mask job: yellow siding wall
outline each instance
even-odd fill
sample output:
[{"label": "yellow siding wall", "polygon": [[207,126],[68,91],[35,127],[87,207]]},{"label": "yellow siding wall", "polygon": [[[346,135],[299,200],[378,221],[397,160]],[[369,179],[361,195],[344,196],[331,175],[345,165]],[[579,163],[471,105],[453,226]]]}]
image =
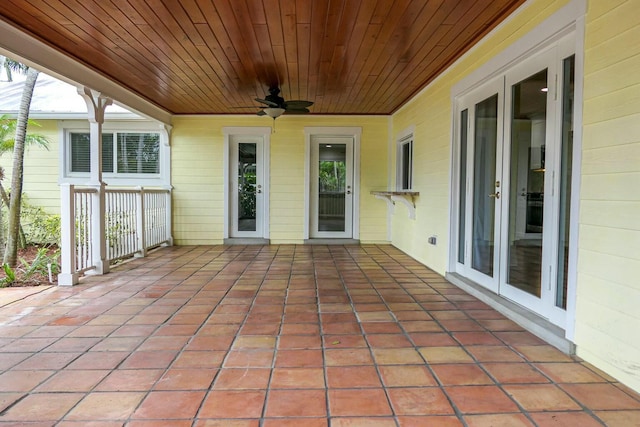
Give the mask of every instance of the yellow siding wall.
[{"label": "yellow siding wall", "polygon": [[175,118],[171,135],[171,182],[173,186],[173,232],[175,244],[211,244],[220,243],[223,235],[223,222],[215,219],[223,217],[223,142],[222,125],[214,118]]},{"label": "yellow siding wall", "polygon": [[[387,170],[388,119],[384,117],[289,117],[285,116],[277,119],[275,131],[271,136],[270,168],[271,172],[270,195],[270,238],[273,243],[302,243],[304,231],[305,126],[356,126],[362,128],[361,147],[361,164],[360,241],[365,242],[381,242],[387,239],[386,205],[369,194],[372,189],[386,188]],[[264,117],[212,116],[208,117],[178,117],[174,119],[172,135],[172,170],[174,226],[174,237],[177,244],[213,244],[222,242],[224,230],[224,193],[223,159],[224,143],[223,126],[271,126],[273,122]]]},{"label": "yellow siding wall", "polygon": [[[27,133],[41,134],[50,140],[48,151],[39,147],[31,147],[25,152],[24,163],[23,194],[27,195],[28,202],[33,205],[42,207],[50,214],[59,214],[60,204],[60,193],[58,184],[59,178],[59,132],[56,120],[35,120],[41,126],[30,126]],[[11,185],[12,167],[12,153],[4,153],[0,158],[0,165],[5,169],[4,178],[2,184],[8,192]]]},{"label": "yellow siding wall", "polygon": [[579,238],[578,285],[575,341],[579,355],[597,365],[636,390],[640,390],[640,243],[640,29],[639,2],[633,0],[619,1],[591,1],[586,21],[583,149]]}]

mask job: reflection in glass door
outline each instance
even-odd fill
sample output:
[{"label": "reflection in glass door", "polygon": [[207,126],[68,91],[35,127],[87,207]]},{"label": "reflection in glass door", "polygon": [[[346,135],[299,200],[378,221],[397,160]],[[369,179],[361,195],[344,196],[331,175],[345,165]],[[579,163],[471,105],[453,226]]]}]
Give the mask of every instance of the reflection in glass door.
[{"label": "reflection in glass door", "polygon": [[511,122],[509,206],[509,228],[508,263],[506,283],[521,290],[537,297],[541,297],[541,288],[542,252],[545,185],[545,156],[547,120],[547,70],[545,69],[511,86]]},{"label": "reflection in glass door", "polygon": [[230,181],[232,185],[230,190],[231,200],[231,207],[230,212],[231,218],[230,237],[262,237],[263,209],[263,195],[262,144],[258,141],[252,141],[245,137],[242,141],[231,141],[230,148]]},{"label": "reflection in glass door", "polygon": [[352,138],[313,138],[311,149],[311,163],[312,167],[311,186],[311,222],[310,233],[311,237],[352,238],[352,204],[353,200],[352,175],[352,165],[353,151]]},{"label": "reflection in glass door", "polygon": [[555,307],[566,310],[567,306],[568,271],[569,266],[571,201],[571,185],[573,165],[572,161],[573,151],[573,133],[574,117],[573,113],[575,76],[575,54],[563,60],[562,71],[562,110],[561,142],[559,151],[560,155],[559,192],[558,239],[558,245],[556,269],[556,290]]},{"label": "reflection in glass door", "polygon": [[498,95],[496,94],[475,105],[473,182],[472,251],[472,268],[489,277],[494,277],[495,243],[495,223],[496,203],[500,196],[500,185],[496,175],[497,131]]},{"label": "reflection in glass door", "polygon": [[239,231],[250,231],[255,232],[257,228],[256,219],[256,208],[258,185],[256,177],[257,158],[256,157],[256,144],[248,143],[238,143],[238,150],[237,174],[238,184],[238,201],[237,218]]}]

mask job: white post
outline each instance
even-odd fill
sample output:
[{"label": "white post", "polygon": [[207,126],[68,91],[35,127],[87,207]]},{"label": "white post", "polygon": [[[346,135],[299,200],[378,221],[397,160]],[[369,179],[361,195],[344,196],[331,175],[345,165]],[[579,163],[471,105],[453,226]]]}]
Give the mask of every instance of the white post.
[{"label": "white post", "polygon": [[77,284],[79,280],[79,276],[76,270],[75,243],[75,205],[74,188],[72,184],[65,183],[61,185],[61,271],[58,275],[58,286],[71,286]]},{"label": "white post", "polygon": [[166,236],[168,246],[173,246],[172,227],[172,188],[168,186],[166,195],[165,212]]},{"label": "white post", "polygon": [[106,205],[105,200],[105,184],[102,179],[102,126],[104,122],[104,113],[107,106],[111,104],[112,100],[91,89],[86,87],[78,89],[78,93],[85,99],[88,111],[88,119],[90,123],[90,180],[89,185],[97,190],[93,197],[93,208],[91,213],[92,243],[92,262],[95,267],[94,274],[106,274],[109,270],[109,262],[107,258],[105,228]]},{"label": "white post", "polygon": [[147,252],[146,243],[146,223],[145,212],[144,187],[136,187],[136,220],[138,252],[137,251],[136,256],[145,257]]}]

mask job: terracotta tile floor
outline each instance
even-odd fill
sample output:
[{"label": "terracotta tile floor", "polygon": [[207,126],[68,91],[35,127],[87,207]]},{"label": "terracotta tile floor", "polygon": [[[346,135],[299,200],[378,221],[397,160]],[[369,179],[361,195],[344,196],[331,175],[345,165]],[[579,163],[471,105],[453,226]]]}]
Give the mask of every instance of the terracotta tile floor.
[{"label": "terracotta tile floor", "polygon": [[640,396],[585,363],[560,353],[391,246],[275,246],[191,247],[163,248],[144,258],[119,265],[109,275],[88,278],[74,288],[49,288],[0,307],[0,425],[113,426],[338,427],[479,426],[640,426]]}]

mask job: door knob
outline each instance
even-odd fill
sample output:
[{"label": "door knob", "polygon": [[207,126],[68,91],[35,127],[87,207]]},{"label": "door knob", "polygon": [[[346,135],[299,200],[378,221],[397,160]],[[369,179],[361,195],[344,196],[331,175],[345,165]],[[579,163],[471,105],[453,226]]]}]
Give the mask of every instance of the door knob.
[{"label": "door knob", "polygon": [[500,197],[500,192],[496,192],[496,193],[489,194],[488,197],[499,199]]}]

